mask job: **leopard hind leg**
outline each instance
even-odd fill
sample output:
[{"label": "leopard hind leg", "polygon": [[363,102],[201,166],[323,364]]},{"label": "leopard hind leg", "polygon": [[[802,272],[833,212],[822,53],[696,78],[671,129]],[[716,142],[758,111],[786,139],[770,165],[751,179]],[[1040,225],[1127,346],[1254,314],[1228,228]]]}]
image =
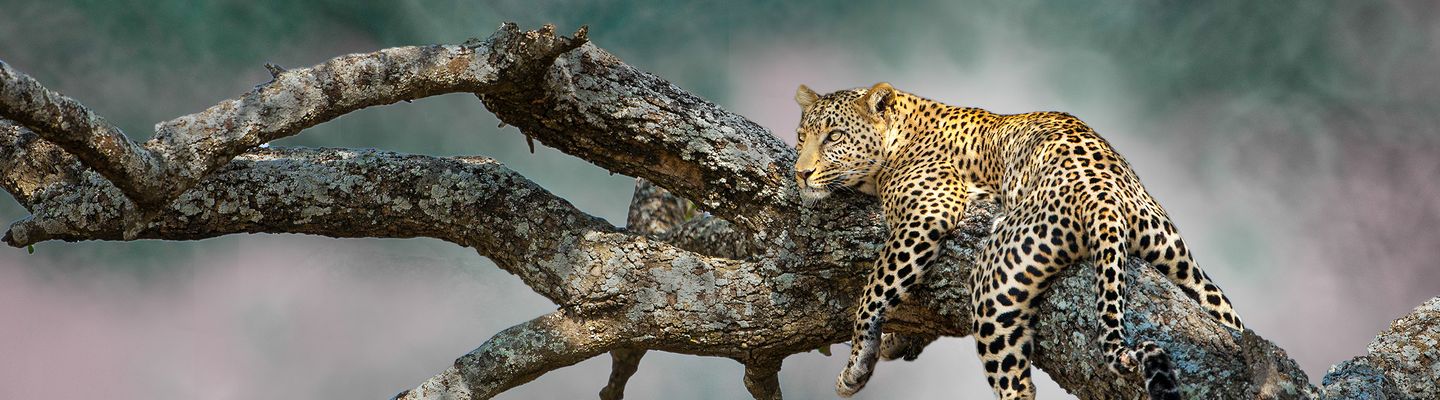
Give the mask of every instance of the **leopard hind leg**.
[{"label": "leopard hind leg", "polygon": [[1126,334],[1123,324],[1125,308],[1123,263],[1126,253],[1126,234],[1124,226],[1114,209],[1101,206],[1096,213],[1096,219],[1087,233],[1086,241],[1096,273],[1098,299],[1096,305],[1096,312],[1102,327],[1101,350],[1110,369],[1118,374],[1130,374],[1138,367],[1151,400],[1162,400],[1179,399],[1178,386],[1168,353],[1153,342],[1145,341],[1134,349],[1126,347]]},{"label": "leopard hind leg", "polygon": [[1048,239],[1038,240],[1032,234],[1040,230],[1040,226],[1020,226],[1023,222],[1039,220],[1021,215],[1011,215],[993,232],[982,253],[978,271],[972,275],[971,301],[973,320],[972,331],[979,357],[990,385],[999,399],[1033,399],[1035,393],[1031,378],[1030,356],[1033,350],[1033,301],[1045,290],[1054,274],[1060,270],[1065,251],[1059,246],[1052,246]]}]

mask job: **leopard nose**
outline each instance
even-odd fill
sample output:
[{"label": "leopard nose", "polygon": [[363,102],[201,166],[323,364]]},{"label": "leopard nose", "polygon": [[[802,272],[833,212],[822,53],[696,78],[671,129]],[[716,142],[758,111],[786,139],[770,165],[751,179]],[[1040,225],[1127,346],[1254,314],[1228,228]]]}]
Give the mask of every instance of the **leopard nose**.
[{"label": "leopard nose", "polygon": [[798,181],[803,182],[807,181],[809,177],[813,174],[814,170],[812,169],[808,169],[804,170],[797,170],[796,175]]}]

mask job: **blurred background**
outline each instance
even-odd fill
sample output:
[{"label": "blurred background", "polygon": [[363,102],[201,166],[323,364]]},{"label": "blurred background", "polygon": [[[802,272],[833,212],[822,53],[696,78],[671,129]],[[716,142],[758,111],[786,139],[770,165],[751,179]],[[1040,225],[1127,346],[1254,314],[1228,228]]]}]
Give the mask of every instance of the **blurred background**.
[{"label": "blurred background", "polygon": [[[406,45],[458,42],[488,35],[507,19],[529,30],[549,21],[566,33],[587,23],[594,42],[625,60],[758,122],[791,143],[799,112],[791,99],[797,83],[828,91],[883,82],[930,98],[1007,113],[1058,109],[1080,116],[1114,143],[1176,220],[1206,270],[1223,286],[1250,327],[1284,347],[1317,382],[1330,365],[1363,353],[1366,343],[1392,320],[1440,291],[1440,41],[1440,2],[1287,2],[986,2],[724,2],[386,1],[26,1],[0,0],[0,59],[80,101],[144,141],[154,123],[201,110],[269,80],[264,63],[302,68],[342,54]],[[551,304],[474,252],[438,240],[344,240],[292,235],[240,235],[193,242],[41,243],[35,251],[0,250],[0,398],[228,399],[233,398],[384,398],[417,385],[496,332],[554,309]],[[544,147],[531,154],[514,128],[503,128],[471,95],[447,95],[352,113],[275,144],[289,146],[370,147],[400,152],[494,157],[593,214],[622,225],[633,181]],[[918,362],[884,364],[860,398],[990,398],[968,337],[937,342]],[[737,362],[652,352],[629,387],[630,398],[746,399]],[[504,399],[594,398],[608,374],[608,356],[556,371],[500,396]],[[789,357],[780,380],[788,399],[833,398],[832,384],[845,359],[812,353]],[[0,217],[10,222],[28,214],[8,196],[0,196]],[[1042,375],[1041,398],[1069,397]]]}]

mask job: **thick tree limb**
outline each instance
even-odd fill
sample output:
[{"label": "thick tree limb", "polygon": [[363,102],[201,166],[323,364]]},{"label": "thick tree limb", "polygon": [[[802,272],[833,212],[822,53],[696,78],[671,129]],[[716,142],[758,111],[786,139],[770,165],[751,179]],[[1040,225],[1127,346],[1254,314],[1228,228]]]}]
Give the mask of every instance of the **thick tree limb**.
[{"label": "thick tree limb", "polygon": [[682,90],[664,80],[621,62],[618,58],[592,45],[584,45],[560,58],[546,74],[517,84],[509,90],[490,92],[482,98],[486,106],[503,121],[548,145],[588,160],[604,168],[651,181],[752,232],[763,233],[774,231],[793,217],[795,204],[789,170],[795,156],[788,146],[755,123]]},{"label": "thick tree limb", "polygon": [[[364,150],[258,148],[240,157],[174,201],[159,217],[137,229],[139,238],[193,240],[235,233],[301,233],[340,237],[433,237],[473,248],[523,279],[551,299],[574,297],[560,292],[571,277],[556,274],[575,271],[533,267],[533,262],[558,256],[577,257],[589,250],[586,237],[605,237],[607,246],[634,239],[600,219],[583,212],[493,160],[481,157],[443,158]],[[74,158],[18,126],[0,124],[0,152],[1,182],[33,215],[14,224],[4,240],[16,248],[46,240],[118,240],[123,239],[125,203],[122,194],[101,177],[85,170]],[[558,248],[576,252],[555,254]]]},{"label": "thick tree limb", "polygon": [[[1126,328],[1135,341],[1151,340],[1169,351],[1182,388],[1182,397],[1197,399],[1277,398],[1282,399],[1313,398],[1318,395],[1301,369],[1281,349],[1250,331],[1238,334],[1221,325],[1156,271],[1137,258],[1126,263],[1126,298],[1137,300],[1127,303]],[[1117,393],[1126,398],[1144,398],[1143,393],[1132,380],[1119,380],[1102,364],[1092,363],[1103,356],[1096,344],[1100,338],[1090,328],[1100,324],[1093,314],[1081,310],[1092,309],[1096,302],[1094,269],[1085,265],[1070,268],[1061,275],[1041,303],[1036,324],[1037,335],[1035,363],[1072,394],[1084,399],[1117,398]]]},{"label": "thick tree limb", "polygon": [[[397,154],[367,150],[273,148],[248,152],[177,200],[158,219],[142,228],[140,238],[190,240],[236,233],[301,233],[340,237],[433,237],[468,246],[483,247],[490,256],[509,260],[536,256],[514,248],[509,240],[533,240],[524,234],[526,220],[546,234],[616,230],[605,222],[579,211],[491,159],[476,157],[452,159]],[[101,181],[81,180],[52,188],[110,200],[103,203],[81,196],[58,193],[30,206],[48,218],[19,221],[10,244],[18,247],[46,240],[119,240],[121,227],[116,212],[122,205],[116,192]]]},{"label": "thick tree limb", "polygon": [[[450,368],[400,397],[415,398],[487,398],[544,373],[607,352],[619,355],[613,387],[620,388],[638,363],[620,359],[652,350],[731,358],[746,364],[746,386],[756,398],[779,398],[777,372],[784,357],[848,339],[853,308],[884,232],[872,201],[844,194],[813,208],[798,208],[789,170],[795,154],[765,129],[626,64],[583,40],[557,37],[550,28],[525,33],[508,24],[488,40],[473,45],[400,48],[340,57],[312,68],[284,71],[271,83],[198,114],[160,124],[155,140],[117,156],[95,151],[124,138],[71,100],[55,97],[7,68],[1,105],[0,150],[0,184],[33,213],[14,225],[4,240],[15,247],[46,240],[195,239],[240,232],[306,233],[340,237],[434,237],[475,248],[559,306],[558,310],[495,335]],[[448,91],[474,91],[499,118],[542,142],[611,170],[646,178],[679,198],[658,190],[637,197],[638,222],[623,231],[580,211],[524,178],[484,158],[444,158],[334,149],[253,149],[258,145],[353,110]],[[1134,341],[1152,340],[1166,347],[1175,359],[1184,393],[1201,398],[1298,398],[1318,393],[1282,351],[1252,333],[1227,332],[1151,269],[1135,261],[1127,265],[1127,326]],[[1092,269],[1081,267],[1065,270],[1040,304],[1036,364],[1081,399],[1134,397],[1140,393],[1137,379],[1113,376],[1098,353]],[[970,265],[990,225],[994,206],[979,204],[945,247],[918,292],[890,317],[887,330],[910,337],[902,358],[934,336],[968,336]],[[127,199],[156,204],[154,218],[135,218]],[[680,198],[692,200],[710,214],[691,219]],[[148,151],[162,171],[132,169]],[[151,194],[143,184],[125,180],[150,179],[168,185]],[[45,93],[40,103],[24,96]]]}]

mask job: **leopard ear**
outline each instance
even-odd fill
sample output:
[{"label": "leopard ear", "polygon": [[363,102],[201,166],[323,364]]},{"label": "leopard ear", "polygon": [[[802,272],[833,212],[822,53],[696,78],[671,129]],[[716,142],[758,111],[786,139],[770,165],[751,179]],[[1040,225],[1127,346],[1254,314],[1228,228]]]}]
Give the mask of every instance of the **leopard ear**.
[{"label": "leopard ear", "polygon": [[864,114],[872,118],[878,118],[882,116],[893,107],[895,99],[895,89],[888,83],[884,82],[880,82],[871,87],[861,99],[856,104]]},{"label": "leopard ear", "polygon": [[795,96],[795,100],[800,106],[802,110],[807,109],[819,99],[819,95],[805,85],[801,84],[797,89]]}]

